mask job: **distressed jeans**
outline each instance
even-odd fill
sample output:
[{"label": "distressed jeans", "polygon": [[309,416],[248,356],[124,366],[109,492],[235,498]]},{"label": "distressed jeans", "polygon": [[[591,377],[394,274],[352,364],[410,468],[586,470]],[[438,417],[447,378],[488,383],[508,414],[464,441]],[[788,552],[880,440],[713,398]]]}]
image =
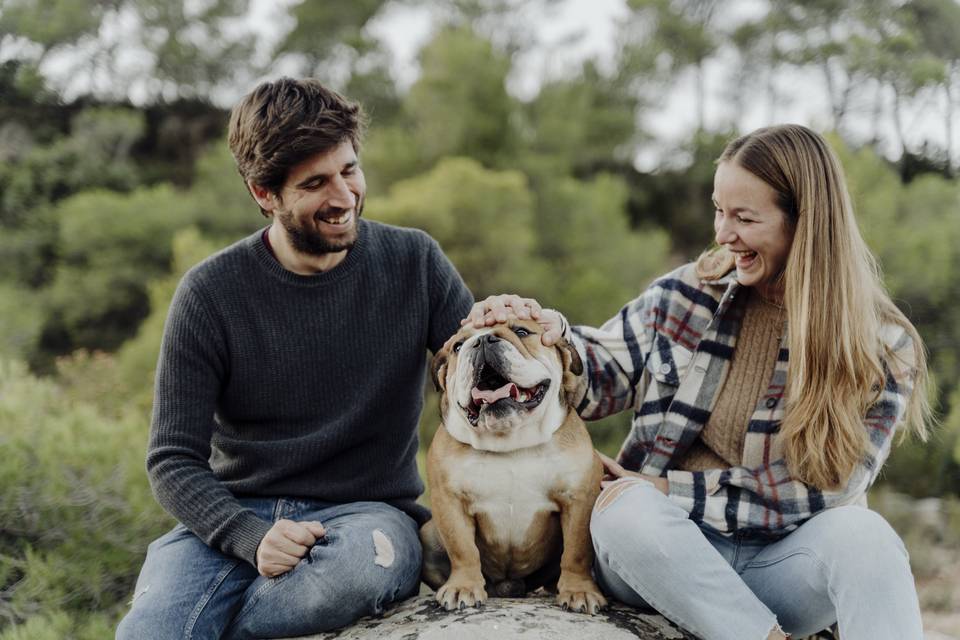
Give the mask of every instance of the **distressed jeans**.
[{"label": "distressed jeans", "polygon": [[375,502],[332,504],[306,500],[253,498],[239,501],[267,521],[286,519],[298,521],[315,520],[322,522],[327,532],[293,570],[274,578],[264,578],[247,562],[213,550],[181,524],[151,544],[136,585],[131,609],[117,628],[117,640],[235,640],[286,637],[312,634],[348,625],[362,616],[381,613],[386,605],[417,593],[422,555],[415,520],[392,506]]},{"label": "distressed jeans", "polygon": [[649,483],[637,483],[594,512],[591,523],[598,582],[604,591],[630,606],[651,606],[672,621],[705,640],[765,640],[776,625],[797,638],[814,633],[838,622],[841,640],[922,640],[923,636],[918,600],[904,544],[885,520],[874,512],[859,506],[842,506],[821,512],[783,538],[775,541],[723,536],[690,520],[688,513]]}]

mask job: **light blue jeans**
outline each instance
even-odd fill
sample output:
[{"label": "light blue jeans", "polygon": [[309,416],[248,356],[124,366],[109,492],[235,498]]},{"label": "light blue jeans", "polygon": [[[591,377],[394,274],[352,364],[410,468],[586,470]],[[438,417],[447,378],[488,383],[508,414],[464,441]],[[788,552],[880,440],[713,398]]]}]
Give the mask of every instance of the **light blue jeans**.
[{"label": "light blue jeans", "polygon": [[706,640],[764,640],[777,625],[792,636],[807,636],[838,622],[841,640],[923,640],[919,603],[903,542],[881,516],[863,507],[845,506],[823,511],[780,540],[774,541],[722,536],[691,521],[688,513],[650,484],[638,484],[625,491],[604,508],[593,513],[591,524],[598,582],[607,593],[630,606],[651,606],[680,626]]},{"label": "light blue jeans", "polygon": [[[421,551],[416,522],[400,510],[380,502],[362,502],[337,505],[313,501],[282,499],[242,499],[240,503],[268,521],[287,519],[298,521],[315,520],[322,522],[327,532],[293,570],[273,579],[260,576],[251,564],[213,550],[181,524],[151,544],[136,586],[131,609],[118,626],[117,640],[203,640],[289,637],[317,633],[346,625],[363,616],[382,612],[385,605],[418,592]],[[379,529],[394,550],[392,563],[384,548],[383,536],[379,536],[376,548],[373,535]]]}]

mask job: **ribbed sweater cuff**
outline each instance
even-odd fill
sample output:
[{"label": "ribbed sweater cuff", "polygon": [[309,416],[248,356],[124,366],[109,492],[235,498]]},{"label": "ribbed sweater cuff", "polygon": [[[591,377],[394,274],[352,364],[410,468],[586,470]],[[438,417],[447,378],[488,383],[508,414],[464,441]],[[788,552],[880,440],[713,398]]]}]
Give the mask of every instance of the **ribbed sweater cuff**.
[{"label": "ribbed sweater cuff", "polygon": [[264,520],[255,515],[252,511],[245,510],[238,513],[229,524],[230,532],[224,541],[224,551],[234,556],[245,560],[256,568],[256,551],[261,541],[272,526],[270,522]]}]

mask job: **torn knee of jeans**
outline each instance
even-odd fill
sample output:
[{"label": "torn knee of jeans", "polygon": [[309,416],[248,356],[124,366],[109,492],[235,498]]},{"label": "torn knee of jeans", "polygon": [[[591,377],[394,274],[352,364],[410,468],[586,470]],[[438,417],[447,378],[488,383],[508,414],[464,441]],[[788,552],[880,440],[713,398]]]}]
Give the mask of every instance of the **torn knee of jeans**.
[{"label": "torn knee of jeans", "polygon": [[646,484],[653,487],[653,484],[647,480],[636,478],[621,478],[604,489],[599,496],[594,506],[593,512],[597,515],[614,503],[626,490],[635,486]]},{"label": "torn knee of jeans", "polygon": [[768,638],[783,638],[784,640],[788,640],[792,637],[784,631],[777,621],[775,621],[773,627],[768,634]]},{"label": "torn knee of jeans", "polygon": [[381,529],[375,529],[372,534],[375,553],[374,563],[377,565],[388,569],[394,563],[395,557],[395,553],[393,545],[391,541]]}]

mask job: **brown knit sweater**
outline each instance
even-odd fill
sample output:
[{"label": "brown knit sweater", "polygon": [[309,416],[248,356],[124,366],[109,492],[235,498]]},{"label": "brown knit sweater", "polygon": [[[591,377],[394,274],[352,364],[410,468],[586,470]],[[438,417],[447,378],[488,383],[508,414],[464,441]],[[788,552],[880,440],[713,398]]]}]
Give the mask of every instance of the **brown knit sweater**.
[{"label": "brown knit sweater", "polygon": [[677,464],[676,468],[689,471],[699,471],[736,466],[741,462],[744,439],[750,418],[760,398],[766,391],[776,363],[785,317],[785,310],[765,300],[751,290],[730,367],[710,417],[699,437]]}]

